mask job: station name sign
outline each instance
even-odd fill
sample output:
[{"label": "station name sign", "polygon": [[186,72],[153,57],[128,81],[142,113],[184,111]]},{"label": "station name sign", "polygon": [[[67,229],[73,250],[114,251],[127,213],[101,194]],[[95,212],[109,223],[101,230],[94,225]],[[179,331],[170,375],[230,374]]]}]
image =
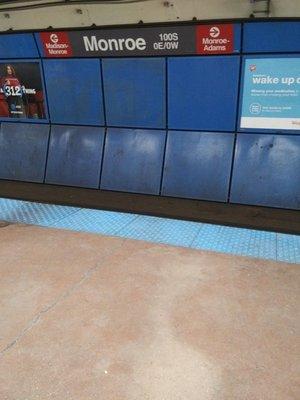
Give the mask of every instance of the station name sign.
[{"label": "station name sign", "polygon": [[160,27],[141,27],[129,28],[75,31],[42,32],[38,33],[44,57],[50,58],[73,57],[138,56],[181,55],[194,55],[201,54],[205,55],[214,54],[230,54],[239,52],[240,40],[240,28],[239,24],[217,24],[213,25],[199,25]]}]

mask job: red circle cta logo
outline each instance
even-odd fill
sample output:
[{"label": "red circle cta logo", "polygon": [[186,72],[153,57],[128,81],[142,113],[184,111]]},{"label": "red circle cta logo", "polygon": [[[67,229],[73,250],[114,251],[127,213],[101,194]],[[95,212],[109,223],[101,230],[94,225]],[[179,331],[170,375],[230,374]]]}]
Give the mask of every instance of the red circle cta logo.
[{"label": "red circle cta logo", "polygon": [[216,26],[212,26],[214,27],[211,27],[209,31],[209,35],[213,38],[215,38],[219,37],[220,33],[220,29]]},{"label": "red circle cta logo", "polygon": [[58,43],[59,39],[57,34],[54,33],[50,35],[50,38],[51,42],[55,44]]}]

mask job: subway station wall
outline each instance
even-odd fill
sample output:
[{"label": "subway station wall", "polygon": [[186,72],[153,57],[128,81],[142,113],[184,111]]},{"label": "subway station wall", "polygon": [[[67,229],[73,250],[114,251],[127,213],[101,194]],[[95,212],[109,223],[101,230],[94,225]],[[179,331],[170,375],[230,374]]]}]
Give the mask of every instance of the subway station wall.
[{"label": "subway station wall", "polygon": [[[294,209],[300,209],[300,20],[199,25],[123,29],[107,31],[93,31],[85,42],[85,50],[79,46],[81,31],[66,32],[0,34],[0,179],[4,179],[164,196]],[[153,28],[162,43],[177,43],[179,47],[161,49],[155,41],[151,51],[145,50],[145,43],[152,40]],[[126,46],[117,38],[121,31],[135,39],[120,54],[115,51],[117,46]],[[211,39],[224,36],[226,41],[216,48],[205,40],[206,35]],[[106,41],[92,41],[92,34],[99,32]],[[109,45],[109,34],[114,41]]]}]

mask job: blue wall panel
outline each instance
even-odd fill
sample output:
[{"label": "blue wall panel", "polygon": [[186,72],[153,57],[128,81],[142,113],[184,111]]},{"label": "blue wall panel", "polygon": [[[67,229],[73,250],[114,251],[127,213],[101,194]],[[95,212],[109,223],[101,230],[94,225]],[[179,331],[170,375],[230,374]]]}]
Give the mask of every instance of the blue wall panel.
[{"label": "blue wall panel", "polygon": [[134,58],[126,59],[103,59],[103,75],[107,122],[108,126],[130,127],[151,128],[165,128],[166,119],[165,94],[165,59],[161,58]]},{"label": "blue wall panel", "polygon": [[92,188],[98,188],[99,184],[103,147],[104,135],[104,128],[96,127],[89,127],[52,125],[51,130],[49,151],[46,176],[46,183],[58,184]]},{"label": "blue wall panel", "polygon": [[243,49],[244,53],[277,52],[300,52],[300,22],[294,21],[288,22],[269,22],[247,23],[244,24]]},{"label": "blue wall panel", "polygon": [[300,136],[252,134],[238,134],[233,174],[231,194],[230,201],[236,203],[278,207],[300,209]]},{"label": "blue wall panel", "polygon": [[168,134],[163,181],[162,194],[177,197],[201,199],[206,200],[227,201],[234,140],[234,135],[230,133],[216,133],[169,131]]},{"label": "blue wall panel", "polygon": [[44,60],[45,81],[47,90],[51,122],[56,123],[91,125],[104,125],[104,121],[102,91],[102,85],[100,63],[99,59],[70,59],[68,60]]},{"label": "blue wall panel", "polygon": [[11,58],[35,58],[39,57],[38,50],[34,38],[33,34],[27,33],[29,34],[0,34],[0,59]]},{"label": "blue wall panel", "polygon": [[0,130],[0,179],[20,180],[34,182],[43,182],[45,168],[49,131],[49,126],[44,124],[10,123],[2,123]]},{"label": "blue wall panel", "polygon": [[125,129],[109,128],[107,132],[104,157],[103,169],[101,181],[101,189],[133,192],[151,194],[159,194],[161,176],[165,141],[165,131],[154,130]]},{"label": "blue wall panel", "polygon": [[239,68],[240,59],[239,56],[211,56],[209,57],[193,57],[169,58],[168,63],[168,87],[169,97],[168,101],[169,109],[169,128],[176,129],[180,129],[222,131],[235,131],[238,88]]}]

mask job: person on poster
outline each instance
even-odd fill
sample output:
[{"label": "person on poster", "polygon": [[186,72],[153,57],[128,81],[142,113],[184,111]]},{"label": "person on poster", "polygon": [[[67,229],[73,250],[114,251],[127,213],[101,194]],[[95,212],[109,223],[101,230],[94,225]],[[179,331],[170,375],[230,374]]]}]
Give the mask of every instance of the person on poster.
[{"label": "person on poster", "polygon": [[21,85],[21,83],[17,76],[14,67],[9,64],[5,66],[6,76],[1,77],[1,87],[5,97],[8,106],[9,112],[9,116],[13,118],[22,118],[26,117],[26,111],[25,107],[26,99],[25,87]]}]

